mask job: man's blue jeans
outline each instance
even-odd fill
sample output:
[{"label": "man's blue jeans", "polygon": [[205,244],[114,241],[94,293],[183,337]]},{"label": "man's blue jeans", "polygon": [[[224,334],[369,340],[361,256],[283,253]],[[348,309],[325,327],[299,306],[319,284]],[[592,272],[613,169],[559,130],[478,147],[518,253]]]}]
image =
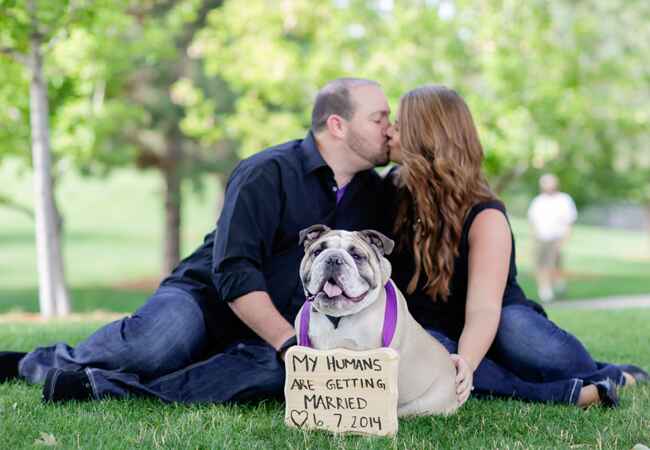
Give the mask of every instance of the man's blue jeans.
[{"label": "man's blue jeans", "polygon": [[42,383],[49,369],[84,370],[89,377],[95,398],[110,397],[122,397],[130,394],[152,396],[165,400],[191,403],[241,401],[283,396],[284,369],[277,359],[275,349],[263,342],[234,342],[222,352],[205,360],[201,360],[209,343],[202,310],[190,294],[179,288],[163,286],[133,315],[106,325],[73,348],[63,343],[35,349],[20,362],[20,375],[32,383]]},{"label": "man's blue jeans", "polygon": [[[503,307],[499,326],[495,340],[486,357],[479,365],[474,374],[474,393],[480,396],[489,395],[535,401],[576,404],[582,386],[609,378],[621,386],[626,382],[622,372],[616,365],[595,361],[577,338],[563,330],[532,308],[524,305],[512,305]],[[457,353],[458,343],[450,339],[442,333],[435,330],[428,330],[430,334],[442,343],[450,353]]]}]

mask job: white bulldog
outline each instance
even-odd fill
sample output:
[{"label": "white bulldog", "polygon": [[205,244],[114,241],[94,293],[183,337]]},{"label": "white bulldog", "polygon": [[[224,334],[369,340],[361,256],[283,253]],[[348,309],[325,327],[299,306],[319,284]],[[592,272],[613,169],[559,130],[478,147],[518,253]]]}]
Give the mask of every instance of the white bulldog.
[{"label": "white bulldog", "polygon": [[[302,307],[311,309],[306,317],[302,308],[295,322],[295,330],[301,330],[302,317],[310,318],[304,329],[313,348],[324,350],[339,348],[354,350],[368,350],[383,347],[382,340],[386,340],[381,326],[384,321],[387,298],[386,284],[390,283],[391,265],[384,256],[391,253],[394,242],[375,230],[351,232],[330,229],[323,225],[315,225],[300,232],[300,240],[305,246],[305,254],[300,267],[300,275],[308,302]],[[395,288],[397,308],[395,328],[389,346],[400,354],[398,382],[399,397],[398,404],[398,416],[439,414],[446,415],[453,413],[458,409],[455,380],[456,370],[447,350],[418,324],[409,312],[403,295]]]}]

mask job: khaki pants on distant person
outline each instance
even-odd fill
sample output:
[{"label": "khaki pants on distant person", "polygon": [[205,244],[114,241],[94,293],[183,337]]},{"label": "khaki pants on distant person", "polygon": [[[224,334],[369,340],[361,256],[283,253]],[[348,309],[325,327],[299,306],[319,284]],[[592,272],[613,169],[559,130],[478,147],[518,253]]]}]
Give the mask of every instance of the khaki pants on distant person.
[{"label": "khaki pants on distant person", "polygon": [[566,288],[561,268],[562,267],[561,248],[564,240],[561,239],[547,241],[537,240],[536,251],[536,275],[539,299],[543,302],[549,302],[554,300],[557,295],[563,295]]},{"label": "khaki pants on distant person", "polygon": [[555,240],[545,241],[539,240],[537,241],[536,256],[536,266],[537,270],[543,269],[550,270],[559,270],[561,267],[561,251],[562,239],[557,239]]}]

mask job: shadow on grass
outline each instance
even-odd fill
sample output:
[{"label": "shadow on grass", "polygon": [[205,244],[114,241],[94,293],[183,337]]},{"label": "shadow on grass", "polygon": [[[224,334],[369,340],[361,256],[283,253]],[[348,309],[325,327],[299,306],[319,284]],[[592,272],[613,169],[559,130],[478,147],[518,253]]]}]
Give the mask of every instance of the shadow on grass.
[{"label": "shadow on grass", "polygon": [[[115,312],[132,312],[142,305],[154,290],[124,289],[117,289],[113,287],[98,286],[92,287],[70,288],[73,312],[87,312],[101,310]],[[10,311],[39,312],[38,299],[38,291],[35,287],[22,289],[0,289],[0,313],[5,313]]]}]

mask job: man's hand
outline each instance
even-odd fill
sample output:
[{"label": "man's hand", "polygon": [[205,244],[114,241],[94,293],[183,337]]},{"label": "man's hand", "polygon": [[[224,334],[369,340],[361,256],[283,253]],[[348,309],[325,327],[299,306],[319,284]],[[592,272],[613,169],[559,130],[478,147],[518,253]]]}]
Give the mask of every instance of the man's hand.
[{"label": "man's hand", "polygon": [[454,363],[456,370],[456,390],[459,406],[463,405],[467,400],[473,388],[473,372],[467,362],[458,354],[450,354],[451,358]]}]

